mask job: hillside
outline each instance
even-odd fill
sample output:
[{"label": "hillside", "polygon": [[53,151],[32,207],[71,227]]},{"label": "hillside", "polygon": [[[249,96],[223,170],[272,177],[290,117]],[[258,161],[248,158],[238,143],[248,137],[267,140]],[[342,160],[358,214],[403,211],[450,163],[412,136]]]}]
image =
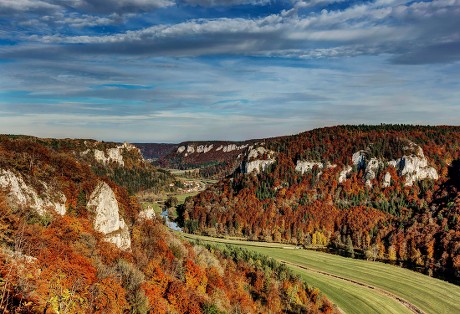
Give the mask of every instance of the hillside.
[{"label": "hillside", "polygon": [[141,152],[144,158],[148,160],[153,161],[157,160],[169,154],[177,149],[179,145],[178,144],[160,143],[133,143],[133,145],[140,149]]},{"label": "hillside", "polygon": [[262,140],[249,140],[241,142],[219,141],[184,142],[177,145],[175,149],[158,160],[157,164],[162,167],[186,170],[189,169],[199,168],[199,173],[202,177],[209,178],[221,178],[232,173],[240,164],[244,155],[248,148],[258,144]]},{"label": "hillside", "polygon": [[325,246],[351,255],[361,254],[369,259],[387,260],[455,281],[460,278],[460,198],[459,189],[460,127],[438,126],[381,125],[377,126],[344,126],[318,129],[292,136],[267,140],[245,151],[234,173],[187,202],[180,209],[182,223],[188,232],[212,235],[230,235],[271,242],[283,242],[313,246]]},{"label": "hillside", "polygon": [[[336,311],[329,301],[292,274],[283,265],[242,250],[209,250],[182,240],[167,229],[153,213],[141,209],[136,198],[129,194],[128,190],[113,181],[119,177],[113,175],[120,166],[131,170],[152,170],[144,167],[137,151],[127,144],[100,143],[93,141],[40,139],[28,137],[1,136],[0,144],[0,311],[6,313],[249,313],[335,313]],[[122,181],[129,187],[128,176]]]},{"label": "hillside", "polygon": [[35,161],[35,155],[45,148],[59,153],[68,155],[89,166],[94,173],[100,176],[106,177],[123,186],[132,194],[141,190],[151,189],[156,192],[166,189],[170,189],[169,185],[175,182],[175,178],[168,172],[158,168],[153,167],[150,163],[146,162],[138,148],[131,144],[125,143],[103,142],[87,139],[46,139],[27,136],[0,135],[0,140],[3,146],[7,150],[16,150],[21,147],[23,150],[21,159],[26,164],[25,168],[40,169],[40,164]]}]

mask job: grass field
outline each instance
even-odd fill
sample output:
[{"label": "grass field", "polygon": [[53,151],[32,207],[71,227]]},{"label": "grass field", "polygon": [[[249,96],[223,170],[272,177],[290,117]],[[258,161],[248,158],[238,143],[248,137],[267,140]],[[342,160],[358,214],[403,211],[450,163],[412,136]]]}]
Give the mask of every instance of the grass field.
[{"label": "grass field", "polygon": [[[240,246],[272,257],[278,260],[294,264],[308,269],[299,268],[288,264],[294,271],[304,277],[306,281],[319,288],[338,306],[347,313],[407,313],[408,309],[394,299],[377,290],[380,289],[391,293],[411,303],[424,312],[429,313],[460,313],[460,287],[410,270],[382,263],[352,259],[330,254],[309,250],[300,250],[288,245],[259,242],[251,242],[228,239],[220,239],[198,236],[190,236],[206,241],[226,243]],[[374,287],[378,289],[370,289],[348,281],[318,273],[318,271],[323,272]]]},{"label": "grass field", "polygon": [[198,194],[200,192],[191,192],[193,193],[176,194],[175,196],[178,200],[178,204],[182,204],[184,203],[186,198],[190,196],[194,196]]}]

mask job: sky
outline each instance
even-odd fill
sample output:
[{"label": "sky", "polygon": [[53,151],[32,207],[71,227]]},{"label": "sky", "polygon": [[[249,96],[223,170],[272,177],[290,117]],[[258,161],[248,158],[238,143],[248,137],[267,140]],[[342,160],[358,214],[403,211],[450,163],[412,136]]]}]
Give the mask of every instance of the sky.
[{"label": "sky", "polygon": [[293,134],[319,127],[346,124],[408,123],[413,124],[460,125],[460,0],[416,1],[381,0],[371,1],[305,0],[0,0],[0,133],[63,138],[92,138],[109,141],[152,142],[179,142],[189,140],[241,140]]}]

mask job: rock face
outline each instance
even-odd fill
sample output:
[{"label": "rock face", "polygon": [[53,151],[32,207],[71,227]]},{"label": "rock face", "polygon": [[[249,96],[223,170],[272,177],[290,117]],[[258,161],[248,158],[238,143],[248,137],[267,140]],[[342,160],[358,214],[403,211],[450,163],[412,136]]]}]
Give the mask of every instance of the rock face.
[{"label": "rock face", "polygon": [[[438,175],[436,169],[428,165],[428,161],[424,155],[422,148],[414,143],[410,142],[404,148],[405,154],[400,158],[396,160],[392,160],[388,161],[388,165],[396,168],[398,172],[399,176],[404,176],[406,181],[405,186],[412,186],[414,182],[426,179],[438,180]],[[384,162],[375,158],[369,158],[369,150],[361,150],[354,153],[351,160],[358,170],[364,169],[364,177],[366,184],[370,187],[372,186],[371,181],[376,178],[378,171],[384,168]],[[340,183],[344,181],[351,171],[351,166],[346,166],[339,176],[339,181]],[[391,185],[391,175],[386,172],[382,185],[383,187],[387,187]]]},{"label": "rock face", "polygon": [[153,208],[149,206],[147,208],[139,212],[138,220],[152,220],[154,219],[156,215]]},{"label": "rock face", "polygon": [[345,166],[345,168],[340,172],[338,182],[341,183],[346,180],[349,175],[350,175],[352,171],[352,167],[348,165],[349,166]]},{"label": "rock face", "polygon": [[353,165],[357,166],[358,170],[361,169],[365,168],[367,155],[367,152],[363,150],[359,150],[361,151],[356,152],[352,155],[352,159]]},{"label": "rock face", "polygon": [[119,145],[113,148],[109,148],[104,151],[97,149],[88,149],[82,152],[81,155],[86,155],[93,152],[95,160],[100,163],[105,164],[111,163],[115,163],[122,167],[126,164],[125,163],[123,157],[123,151],[129,151],[134,150],[138,151],[138,154],[141,155],[140,150],[132,144],[126,143],[121,144],[123,145]]},{"label": "rock face", "polygon": [[113,190],[104,182],[100,182],[92,193],[88,202],[87,205],[88,210],[95,213],[95,218],[93,223],[94,229],[106,235],[105,240],[114,244],[121,249],[125,250],[129,250],[131,246],[131,242],[129,230],[124,220],[119,213],[119,207]]},{"label": "rock face", "polygon": [[321,169],[323,168],[323,163],[319,162],[311,161],[304,161],[298,160],[296,164],[295,170],[302,173],[303,174],[308,171],[312,169],[316,166]]},{"label": "rock face", "polygon": [[177,148],[176,154],[180,154],[184,153],[185,157],[195,153],[201,154],[205,154],[209,152],[214,151],[216,152],[221,151],[225,153],[230,152],[237,150],[241,150],[247,148],[248,144],[239,145],[233,144],[223,145],[219,145],[216,149],[214,145],[214,144],[205,145],[201,145],[187,144],[188,145],[183,145]]},{"label": "rock face", "polygon": [[382,163],[376,158],[371,158],[367,164],[365,170],[365,175],[366,185],[370,187],[372,187],[372,185],[371,180],[375,179],[378,171],[382,165]]},{"label": "rock face", "polygon": [[178,146],[177,153],[179,154],[183,153],[186,149],[186,147],[184,146],[180,146],[179,148]]},{"label": "rock face", "polygon": [[[249,146],[246,144],[238,146],[239,145],[234,144],[230,144],[228,145],[219,147],[224,151],[222,152],[229,152],[237,150],[240,150],[245,148]],[[219,148],[218,149],[215,150],[219,150]]]},{"label": "rock face", "polygon": [[389,172],[386,172],[384,178],[384,180],[382,184],[383,187],[389,187],[391,184],[391,176]]},{"label": "rock face", "polygon": [[[257,147],[259,148],[254,148],[250,150],[247,156],[247,160],[242,163],[241,168],[243,173],[258,173],[265,170],[268,166],[272,164],[276,161],[274,157],[275,152],[268,150],[263,147]],[[258,157],[264,157],[263,158]]]},{"label": "rock face", "polygon": [[66,207],[65,205],[67,200],[65,196],[62,192],[53,190],[44,182],[38,182],[41,186],[41,193],[38,193],[36,189],[26,184],[23,178],[20,174],[17,174],[10,170],[0,169],[0,188],[7,190],[8,198],[16,204],[20,206],[27,206],[37,211],[38,215],[43,215],[47,213],[51,210],[56,212],[61,215],[66,214]]},{"label": "rock face", "polygon": [[[405,176],[406,180],[405,185],[408,186],[412,186],[414,182],[426,179],[430,179],[437,180],[439,177],[437,172],[435,168],[428,166],[428,162],[424,155],[423,151],[420,147],[416,146],[415,152],[409,155],[405,155],[399,159],[390,161],[389,164],[395,167],[398,171],[399,175]],[[415,144],[411,143],[411,146],[407,148],[413,150]]]},{"label": "rock face", "polygon": [[210,151],[210,149],[211,151],[214,145],[212,144],[208,146],[206,145],[199,145],[196,150],[198,154],[199,153],[206,153]]},{"label": "rock face", "polygon": [[244,173],[251,173],[255,172],[256,173],[260,173],[260,171],[264,171],[267,167],[275,162],[275,160],[273,159],[269,159],[267,160],[254,160],[246,163],[244,169]]}]

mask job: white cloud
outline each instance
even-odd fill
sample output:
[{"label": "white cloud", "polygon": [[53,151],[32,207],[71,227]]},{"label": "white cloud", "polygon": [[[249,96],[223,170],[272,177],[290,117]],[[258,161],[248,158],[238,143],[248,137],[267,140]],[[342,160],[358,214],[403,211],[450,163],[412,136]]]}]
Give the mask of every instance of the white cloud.
[{"label": "white cloud", "polygon": [[207,7],[218,6],[230,6],[241,5],[245,4],[258,6],[259,5],[264,5],[268,4],[273,1],[271,0],[184,0],[185,3],[192,5],[203,6]]},{"label": "white cloud", "polygon": [[[399,54],[408,53],[417,49],[442,43],[444,44],[458,41],[460,37],[460,0],[441,0],[434,3],[416,3],[402,4],[398,1],[380,1],[352,6],[344,10],[328,11],[301,16],[282,13],[253,19],[247,18],[224,18],[191,20],[169,25],[157,25],[138,30],[104,36],[99,35],[67,36],[58,35],[32,36],[31,40],[49,43],[83,44],[88,45],[86,51],[95,53],[148,54],[156,56],[193,56],[219,54],[235,54],[239,55],[304,57],[313,56],[329,56],[388,53]],[[67,21],[76,25],[88,25],[100,23],[110,23],[110,18],[96,18],[85,16]]]},{"label": "white cloud", "polygon": [[25,11],[50,10],[54,10],[60,7],[56,5],[46,1],[36,0],[0,0],[0,14],[4,13],[11,11]]},{"label": "white cloud", "polygon": [[[112,13],[123,14],[132,12],[145,11],[157,9],[175,5],[175,0],[72,0],[70,5],[78,10],[82,10],[86,12],[105,13]],[[65,0],[55,0],[55,1],[64,5],[66,4]]]}]

